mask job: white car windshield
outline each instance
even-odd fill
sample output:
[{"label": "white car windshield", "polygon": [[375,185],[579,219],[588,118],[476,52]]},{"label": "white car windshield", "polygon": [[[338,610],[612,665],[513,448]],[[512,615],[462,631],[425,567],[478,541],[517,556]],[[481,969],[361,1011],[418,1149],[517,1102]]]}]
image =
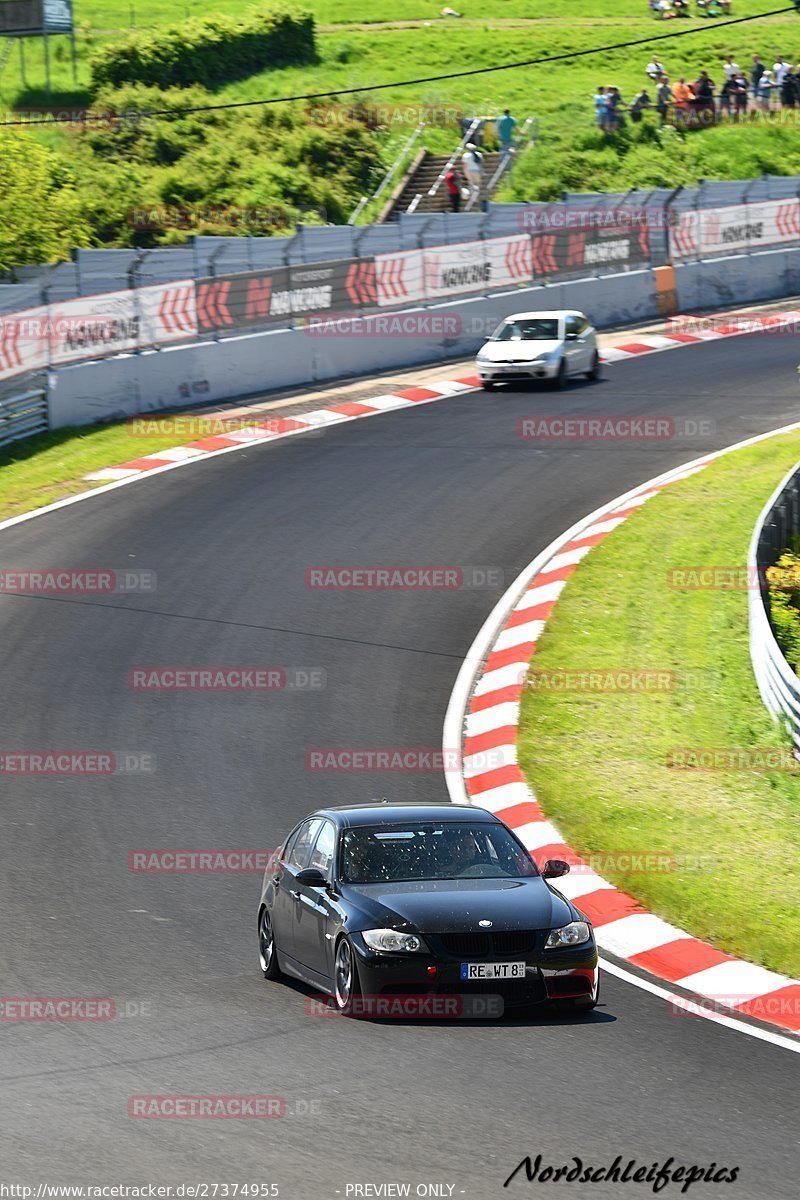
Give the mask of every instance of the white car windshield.
[{"label": "white car windshield", "polygon": [[523,320],[506,322],[493,336],[491,340],[503,341],[514,340],[534,341],[541,340],[555,340],[559,339],[558,319],[548,318],[533,318]]}]

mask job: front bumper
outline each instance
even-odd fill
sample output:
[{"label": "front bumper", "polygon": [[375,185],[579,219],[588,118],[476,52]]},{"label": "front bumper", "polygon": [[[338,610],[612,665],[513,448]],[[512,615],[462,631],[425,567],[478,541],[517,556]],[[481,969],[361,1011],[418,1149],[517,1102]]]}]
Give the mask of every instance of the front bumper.
[{"label": "front bumper", "polygon": [[496,382],[554,378],[558,372],[561,360],[557,359],[553,361],[508,364],[476,362],[476,369],[482,381]]},{"label": "front bumper", "polygon": [[416,997],[427,996],[451,997],[488,996],[501,998],[503,1007],[527,1006],[557,1002],[570,999],[590,999],[596,997],[598,978],[598,956],[594,939],[581,946],[546,952],[541,950],[503,956],[503,961],[525,962],[525,978],[464,981],[461,977],[461,963],[479,963],[487,961],[484,957],[440,953],[437,946],[436,953],[392,954],[376,953],[367,948],[358,934],[353,934],[352,941],[358,957],[358,966],[362,992],[365,997],[400,996]]}]

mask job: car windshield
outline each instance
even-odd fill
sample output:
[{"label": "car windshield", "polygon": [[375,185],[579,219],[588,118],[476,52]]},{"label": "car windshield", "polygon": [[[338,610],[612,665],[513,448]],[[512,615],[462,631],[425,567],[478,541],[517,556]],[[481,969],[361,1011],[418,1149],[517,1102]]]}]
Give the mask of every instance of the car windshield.
[{"label": "car windshield", "polygon": [[492,340],[502,341],[517,340],[527,341],[548,340],[558,340],[559,336],[558,327],[559,323],[557,318],[530,318],[521,320],[505,322],[493,335]]},{"label": "car windshield", "polygon": [[429,823],[396,824],[350,829],[343,834],[340,867],[343,880],[354,883],[372,883],[463,878],[516,878],[536,876],[539,872],[529,854],[502,825],[491,823],[448,822],[439,824]]}]

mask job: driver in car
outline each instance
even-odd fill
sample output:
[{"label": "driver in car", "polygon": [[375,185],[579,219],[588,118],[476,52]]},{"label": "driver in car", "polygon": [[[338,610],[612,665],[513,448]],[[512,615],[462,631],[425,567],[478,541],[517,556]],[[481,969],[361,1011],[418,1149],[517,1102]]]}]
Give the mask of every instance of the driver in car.
[{"label": "driver in car", "polygon": [[446,840],[442,847],[442,867],[443,877],[456,878],[471,873],[470,868],[477,866],[481,862],[474,836],[467,830],[448,831],[444,836]]}]

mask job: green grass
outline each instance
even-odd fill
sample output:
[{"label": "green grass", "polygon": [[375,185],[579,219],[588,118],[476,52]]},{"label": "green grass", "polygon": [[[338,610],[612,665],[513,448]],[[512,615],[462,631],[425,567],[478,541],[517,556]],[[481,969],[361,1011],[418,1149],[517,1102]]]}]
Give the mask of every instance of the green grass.
[{"label": "green grass", "polygon": [[[645,0],[597,0],[576,10],[573,0],[527,3],[522,0],[491,0],[479,7],[461,6],[463,21],[439,19],[441,4],[426,0],[381,1],[365,12],[359,0],[312,0],[307,5],[327,32],[318,32],[319,64],[265,72],[205,93],[206,101],[236,101],[342,89],[338,104],[357,98],[394,109],[390,126],[369,136],[373,178],[365,184],[362,172],[339,171],[331,186],[328,150],[283,154],[287,131],[274,127],[247,140],[246,131],[261,109],[227,114],[228,127],[209,143],[207,159],[196,153],[180,159],[180,135],[165,136],[155,161],[127,157],[125,145],[101,158],[82,132],[51,128],[27,132],[71,172],[85,205],[89,244],[106,245],[144,244],[117,215],[132,205],[171,203],[178,174],[181,203],[286,205],[293,209],[323,207],[334,222],[346,220],[361,195],[373,188],[426,108],[440,105],[469,114],[497,114],[508,105],[520,120],[534,114],[539,127],[539,143],[523,159],[499,199],[553,199],[562,191],[625,190],[631,187],[690,185],[701,179],[800,173],[800,140],[794,127],[722,128],[685,133],[659,132],[653,117],[609,140],[593,124],[592,97],[598,83],[617,83],[628,100],[646,81],[643,68],[656,49],[675,79],[682,74],[692,79],[706,65],[719,83],[720,63],[730,50],[745,67],[754,48],[770,63],[777,53],[800,59],[800,23],[793,13],[725,30],[719,21],[656,22],[647,14]],[[249,5],[231,0],[203,0],[192,5],[148,2],[120,8],[102,0],[91,0],[82,9],[77,83],[73,82],[68,39],[53,39],[54,106],[80,106],[89,100],[88,53],[120,26],[149,26],[211,12],[243,12]],[[403,79],[588,49],[610,43],[696,29],[695,35],[618,51],[601,50],[576,60],[408,87],[399,86]],[[16,53],[0,78],[0,102],[6,111],[46,104],[42,45],[28,40],[28,87],[22,87]],[[451,151],[460,135],[455,121],[426,131],[427,148],[435,152]],[[750,0],[733,15],[769,12],[775,0]],[[398,85],[354,96],[351,90],[381,83]],[[215,172],[214,161],[225,159],[225,170]],[[394,27],[402,21],[418,22],[411,28]],[[294,107],[302,124],[304,104]]]},{"label": "green grass", "polygon": [[76,429],[69,428],[41,434],[0,451],[0,519],[5,519],[92,488],[102,486],[101,482],[85,481],[83,475],[187,442],[204,435],[200,431],[195,437],[182,435],[159,419],[153,418],[165,431],[134,433],[135,427],[124,423]]},{"label": "green grass", "polygon": [[645,693],[524,691],[518,758],[545,812],[579,855],[653,852],[678,857],[675,870],[633,874],[600,867],[601,873],[663,918],[726,951],[796,978],[800,975],[800,944],[793,933],[800,897],[800,775],[788,771],[696,770],[668,766],[668,756],[676,747],[753,748],[784,745],[760,700],[750,666],[746,591],[675,590],[667,585],[667,571],[683,566],[744,564],[754,522],[778,481],[800,457],[800,435],[793,432],[734,453],[652,499],[588,555],[571,578],[539,643],[533,664],[536,671],[644,667],[677,673],[675,688]]}]

